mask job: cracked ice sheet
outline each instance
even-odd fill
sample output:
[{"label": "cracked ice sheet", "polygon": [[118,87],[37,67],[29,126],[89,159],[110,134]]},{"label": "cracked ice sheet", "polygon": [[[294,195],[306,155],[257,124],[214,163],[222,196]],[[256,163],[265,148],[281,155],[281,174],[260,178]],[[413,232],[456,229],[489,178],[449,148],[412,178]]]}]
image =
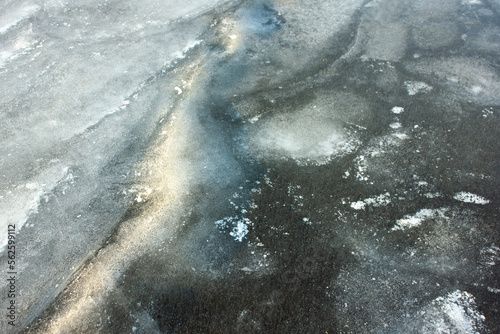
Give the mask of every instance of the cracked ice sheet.
[{"label": "cracked ice sheet", "polygon": [[[57,256],[72,255],[64,248],[35,246],[52,265],[24,276],[24,296],[38,287],[62,294],[53,311],[29,332],[83,332],[90,323],[103,332],[174,332],[177,325],[188,332],[246,332],[292,332],[298,328],[306,332],[411,332],[420,327],[411,322],[413,311],[425,309],[435,299],[437,305],[431,321],[453,322],[450,331],[469,321],[461,315],[473,314],[471,297],[489,305],[484,295],[499,284],[490,283],[498,257],[490,210],[496,203],[496,163],[482,160],[498,150],[494,139],[477,146],[474,140],[494,133],[498,113],[495,106],[468,105],[480,120],[470,118],[467,110],[452,122],[437,114],[450,105],[441,102],[450,87],[402,66],[412,57],[414,42],[406,40],[420,34],[416,45],[425,49],[417,61],[434,59],[433,47],[444,47],[427,32],[440,28],[441,34],[470,28],[455,22],[458,1],[374,1],[355,14],[357,2],[313,0],[306,8],[299,1],[247,2],[231,11],[218,12],[205,21],[208,29],[191,41],[204,40],[167,74],[129,80],[150,65],[131,60],[137,71],[109,84],[126,86],[135,93],[118,99],[107,119],[114,124],[128,119],[130,127],[120,132],[104,120],[81,136],[93,150],[84,154],[63,143],[67,160],[60,166],[83,165],[76,187],[87,173],[88,187],[74,188],[73,201],[58,197],[62,204],[56,216],[65,216],[63,239],[78,238],[89,227],[108,238],[108,231],[91,223],[118,220],[121,226],[108,243],[87,247],[100,250],[82,270],[72,286],[65,290],[64,281],[74,270]],[[130,6],[137,17],[115,3],[104,8],[122,25],[104,22],[105,29],[84,28],[76,18],[86,8],[70,8],[55,19],[52,33],[78,42],[87,33],[107,44],[123,43],[117,36],[136,36],[140,47],[162,45],[163,29],[184,28],[180,22],[162,23],[171,7],[145,17],[144,12],[158,5]],[[252,224],[239,225],[234,210],[222,208],[229,197],[240,206],[235,190],[245,180],[261,180],[260,186],[249,186],[241,201],[251,197],[258,203],[247,207]],[[17,58],[7,58],[10,65],[23,59],[34,45],[41,45],[32,57],[39,60],[55,40],[38,44],[36,28],[30,38],[18,40]],[[462,188],[452,171],[461,163],[464,170],[493,176],[485,182],[478,179]],[[489,205],[464,205],[452,197],[463,189],[486,196]],[[415,26],[427,21],[436,11],[450,21],[416,33]],[[424,82],[434,89],[408,96],[404,82]],[[226,236],[218,231],[213,222],[223,217],[236,217]],[[389,233],[396,219],[421,225],[409,231]],[[90,68],[111,55],[99,49],[88,52]],[[252,268],[258,255],[273,265],[255,277]],[[351,204],[335,207],[341,198],[358,198],[366,210],[352,210]],[[344,313],[338,309],[332,315],[331,302],[323,297],[332,295],[335,301],[345,297]],[[100,214],[84,224],[76,219],[80,202],[86,214]],[[0,122],[15,138],[19,123]],[[391,72],[383,87],[376,86],[374,77]],[[55,75],[58,64],[47,63],[43,75]],[[54,201],[42,203],[39,212],[58,209]],[[85,194],[104,184],[110,186],[90,199]],[[432,210],[450,205],[446,220]],[[465,284],[481,291],[473,297],[460,288]],[[392,64],[361,56],[366,54],[397,61]],[[338,294],[329,287],[341,281],[345,293]],[[464,150],[463,139],[482,151]],[[54,130],[68,124],[50,118]],[[388,21],[399,30],[385,35]],[[399,320],[411,325],[408,331],[400,331]],[[480,111],[492,107],[486,123]],[[357,30],[359,20],[374,23]],[[446,47],[453,47],[454,35],[444,41]],[[438,56],[446,59],[448,53],[462,50],[443,50]],[[341,38],[334,37],[340,26],[346,29]],[[158,314],[173,314],[174,322],[166,320]],[[103,18],[92,14],[90,27]],[[20,183],[34,189],[37,180]],[[56,279],[45,279],[50,266]],[[433,184],[424,190],[418,179]],[[170,300],[179,301],[175,310],[170,309]],[[341,313],[337,328],[331,319]],[[54,1],[45,9],[52,10],[59,5]],[[124,40],[125,58],[131,54]],[[123,203],[128,211],[121,212],[118,204]],[[107,97],[97,96],[106,107]],[[237,175],[240,170],[250,171],[248,175]],[[72,50],[82,55],[76,43]],[[482,93],[475,86],[470,93]],[[80,223],[83,229],[69,229]],[[78,249],[71,242],[71,254]],[[268,322],[280,328],[266,328]],[[397,197],[397,205],[387,203]],[[181,48],[173,54],[184,55]],[[183,233],[169,233],[177,228]]]},{"label": "cracked ice sheet", "polygon": [[[22,170],[29,175],[28,162],[33,159],[40,159],[49,152],[54,152],[64,142],[87,131],[111,113],[123,110],[131,98],[135,99],[146,82],[158,76],[176,59],[184,57],[186,46],[193,46],[203,27],[203,22],[189,24],[184,28],[182,36],[175,32],[175,23],[168,22],[177,17],[200,10],[219,1],[194,1],[187,5],[179,1],[170,4],[172,10],[155,11],[153,7],[139,6],[130,1],[119,18],[127,23],[115,35],[101,36],[109,22],[106,17],[114,13],[107,13],[106,5],[97,8],[97,13],[90,7],[75,7],[54,2],[45,3],[43,12],[36,10],[36,4],[9,2],[3,8],[23,14],[4,31],[3,37],[6,45],[11,45],[11,53],[19,53],[8,57],[0,74],[3,85],[0,95],[0,101],[4,108],[0,130],[3,134],[0,140],[1,169],[8,172],[16,166],[18,175]],[[145,26],[136,31],[134,21],[139,13],[147,17]],[[4,173],[0,179],[1,187],[13,180],[16,176]],[[112,24],[110,28],[117,29],[120,25]],[[88,23],[96,20],[94,28]],[[51,30],[52,34],[46,35],[45,30]],[[44,16],[44,11],[49,14],[50,19]],[[146,34],[151,38],[142,38]]]},{"label": "cracked ice sheet", "polygon": [[[0,228],[7,231],[7,225],[15,225],[16,232],[19,232],[26,222],[30,215],[37,212],[40,201],[48,202],[50,194],[55,186],[66,181],[72,182],[72,173],[68,172],[69,168],[56,165],[56,166],[44,170],[42,174],[36,177],[36,181],[9,187],[0,193]],[[4,248],[7,243],[7,235],[0,235],[0,253]]]}]

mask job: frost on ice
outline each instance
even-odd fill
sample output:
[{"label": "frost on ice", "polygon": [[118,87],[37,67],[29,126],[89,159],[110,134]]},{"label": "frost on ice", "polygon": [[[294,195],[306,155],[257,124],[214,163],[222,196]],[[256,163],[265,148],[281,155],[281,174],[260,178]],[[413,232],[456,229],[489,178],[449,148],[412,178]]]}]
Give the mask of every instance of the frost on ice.
[{"label": "frost on ice", "polygon": [[400,114],[404,112],[404,108],[402,107],[396,106],[392,108],[391,111],[395,114]]},{"label": "frost on ice", "polygon": [[249,233],[248,227],[248,223],[251,221],[247,218],[227,217],[217,221],[215,223],[219,228],[222,231],[229,227],[233,227],[229,234],[236,240],[242,242],[243,238]]}]

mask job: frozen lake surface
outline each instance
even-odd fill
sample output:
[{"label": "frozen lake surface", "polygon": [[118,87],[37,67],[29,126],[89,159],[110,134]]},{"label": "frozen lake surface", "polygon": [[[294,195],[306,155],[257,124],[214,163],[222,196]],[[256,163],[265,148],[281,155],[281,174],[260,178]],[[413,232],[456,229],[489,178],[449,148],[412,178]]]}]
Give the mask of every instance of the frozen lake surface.
[{"label": "frozen lake surface", "polygon": [[218,1],[214,0],[166,1],[108,0],[62,1],[4,0],[0,5],[0,221],[1,308],[15,304],[15,317],[0,316],[2,333],[494,333],[500,331],[500,0],[330,0]]}]

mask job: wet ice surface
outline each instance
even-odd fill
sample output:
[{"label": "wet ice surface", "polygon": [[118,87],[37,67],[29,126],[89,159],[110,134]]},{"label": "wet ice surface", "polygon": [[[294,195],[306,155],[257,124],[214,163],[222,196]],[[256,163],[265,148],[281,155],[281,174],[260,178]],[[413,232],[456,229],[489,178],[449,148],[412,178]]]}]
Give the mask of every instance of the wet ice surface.
[{"label": "wet ice surface", "polygon": [[[500,2],[435,0],[403,1],[280,1],[86,1],[78,4],[48,1],[4,1],[0,6],[1,147],[0,154],[0,240],[5,246],[7,224],[17,224],[17,327],[12,328],[2,319],[2,332],[51,333],[486,333],[500,332],[499,295],[500,288],[499,185],[500,84],[499,67]],[[6,295],[8,288],[3,281],[1,294]],[[6,267],[6,254],[3,250],[1,264]]]}]

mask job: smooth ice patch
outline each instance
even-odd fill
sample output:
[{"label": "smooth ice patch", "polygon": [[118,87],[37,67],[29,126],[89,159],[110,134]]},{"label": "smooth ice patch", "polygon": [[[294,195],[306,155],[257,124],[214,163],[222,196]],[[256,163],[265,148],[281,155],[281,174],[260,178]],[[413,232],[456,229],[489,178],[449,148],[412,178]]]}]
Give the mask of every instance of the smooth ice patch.
[{"label": "smooth ice patch", "polygon": [[453,198],[456,200],[466,203],[470,203],[484,205],[489,203],[491,202],[487,199],[481,196],[473,194],[469,192],[460,192],[455,194]]},{"label": "smooth ice patch", "polygon": [[273,112],[267,113],[258,119],[254,119],[262,114],[259,106],[253,103],[243,103],[236,106],[238,111],[248,120],[248,145],[256,156],[273,160],[292,160],[299,165],[325,165],[337,158],[353,152],[361,143],[360,134],[367,129],[368,122],[372,114],[371,108],[365,99],[354,94],[342,92],[330,92],[318,91],[315,99],[306,105],[302,106],[294,106],[287,103],[282,105],[274,100]]},{"label": "smooth ice patch", "polygon": [[392,231],[403,230],[419,226],[423,222],[428,219],[433,218],[441,217],[445,217],[444,214],[449,209],[445,208],[439,209],[423,209],[419,211],[413,215],[407,215],[400,219],[396,221],[396,225],[390,230]]},{"label": "smooth ice patch", "polygon": [[417,94],[420,93],[427,93],[431,91],[433,87],[423,82],[413,81],[405,81],[404,84],[406,87],[408,94],[408,95],[412,96]]}]

